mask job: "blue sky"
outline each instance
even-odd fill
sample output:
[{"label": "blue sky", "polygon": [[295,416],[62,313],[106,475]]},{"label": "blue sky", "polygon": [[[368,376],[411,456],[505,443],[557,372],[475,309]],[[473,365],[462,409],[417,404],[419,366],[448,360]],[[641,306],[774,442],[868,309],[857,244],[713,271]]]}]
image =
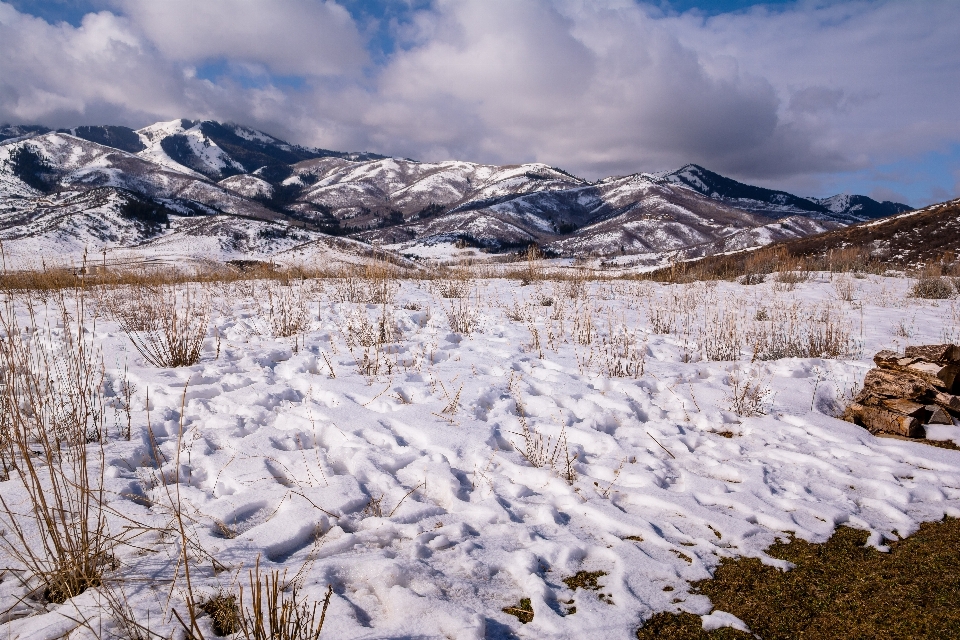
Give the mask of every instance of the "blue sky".
[{"label": "blue sky", "polygon": [[497,163],[541,161],[590,177],[669,169],[691,161],[743,181],[819,197],[846,191],[902,200],[916,206],[960,196],[960,126],[955,105],[960,103],[960,57],[954,34],[960,31],[960,2],[894,0],[817,0],[754,2],[747,0],[655,0],[650,2],[545,0],[463,0],[457,3],[428,0],[339,0],[339,5],[311,0],[7,0],[0,8],[0,120],[56,126],[110,122],[139,126],[161,119],[205,117],[243,122],[296,142],[340,149],[361,149],[428,160],[455,159]]}]

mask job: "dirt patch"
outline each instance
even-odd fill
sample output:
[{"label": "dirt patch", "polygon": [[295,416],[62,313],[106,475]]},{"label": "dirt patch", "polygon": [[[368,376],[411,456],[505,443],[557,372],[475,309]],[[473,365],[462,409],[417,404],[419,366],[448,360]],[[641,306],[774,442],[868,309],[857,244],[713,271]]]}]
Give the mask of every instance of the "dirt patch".
[{"label": "dirt patch", "polygon": [[[923,524],[915,534],[903,540],[889,543],[889,554],[864,546],[868,533],[842,526],[825,544],[812,544],[799,540],[769,548],[769,555],[795,563],[795,568],[785,573],[751,558],[723,559],[713,579],[694,583],[694,589],[710,598],[716,610],[727,611],[744,621],[754,634],[766,640],[780,638],[829,639],[960,638],[960,552],[960,519],[947,518],[942,521]],[[703,632],[699,615],[663,613],[654,616],[637,632],[638,639],[719,639],[752,637],[731,629]]]}]

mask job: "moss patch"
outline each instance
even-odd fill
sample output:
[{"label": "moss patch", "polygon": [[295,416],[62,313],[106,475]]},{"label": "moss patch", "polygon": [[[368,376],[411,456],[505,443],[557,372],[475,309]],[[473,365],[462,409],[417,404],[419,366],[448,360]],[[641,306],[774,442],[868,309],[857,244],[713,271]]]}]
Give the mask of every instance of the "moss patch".
[{"label": "moss patch", "polygon": [[531,600],[530,598],[521,598],[518,605],[510,607],[503,608],[503,611],[508,614],[517,617],[522,624],[530,623],[534,618],[534,613]]},{"label": "moss patch", "polygon": [[[903,540],[889,543],[890,553],[881,553],[865,546],[867,533],[842,526],[826,544],[812,544],[799,540],[769,548],[769,555],[795,563],[795,568],[784,573],[753,558],[723,559],[713,579],[694,583],[694,588],[711,599],[715,608],[740,617],[757,636],[767,639],[781,638],[832,639],[960,638],[960,551],[960,520],[948,518],[940,522],[923,524],[917,533]],[[699,615],[662,613],[652,617],[638,632],[638,638],[695,639],[718,639],[751,637],[731,629],[703,632]]]},{"label": "moss patch", "polygon": [[570,589],[574,591],[580,588],[587,590],[598,590],[603,587],[598,582],[598,578],[607,575],[604,571],[589,572],[583,571],[579,571],[573,576],[561,579]]}]

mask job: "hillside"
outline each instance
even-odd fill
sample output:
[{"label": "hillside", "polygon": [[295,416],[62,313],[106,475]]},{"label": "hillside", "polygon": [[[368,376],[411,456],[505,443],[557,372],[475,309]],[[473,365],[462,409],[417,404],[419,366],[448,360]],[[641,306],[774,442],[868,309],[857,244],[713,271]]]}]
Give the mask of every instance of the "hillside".
[{"label": "hillside", "polygon": [[[906,205],[876,202],[863,196],[838,196],[820,201],[745,185],[692,164],[665,175],[640,173],[591,182],[542,163],[497,166],[459,161],[429,163],[359,152],[341,152],[295,145],[261,131],[235,124],[181,119],[158,123],[136,130],[120,126],[83,126],[55,131],[37,126],[0,127],[0,240],[26,243],[23,253],[32,253],[30,246],[59,247],[65,254],[155,246],[166,235],[213,233],[218,250],[231,257],[249,251],[265,256],[289,248],[289,238],[310,242],[322,236],[347,236],[413,257],[441,254],[454,244],[493,253],[523,249],[535,242],[549,255],[571,257],[636,255],[636,262],[651,265],[806,237],[891,210],[899,213]],[[197,217],[223,217],[224,224],[185,223]]]}]

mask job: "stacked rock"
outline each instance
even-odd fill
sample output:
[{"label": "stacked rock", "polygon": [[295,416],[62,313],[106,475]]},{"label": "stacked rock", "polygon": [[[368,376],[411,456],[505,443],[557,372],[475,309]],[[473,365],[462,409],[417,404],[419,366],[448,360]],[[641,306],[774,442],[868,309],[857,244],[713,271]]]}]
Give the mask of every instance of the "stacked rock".
[{"label": "stacked rock", "polygon": [[863,426],[873,433],[883,432],[910,437],[924,437],[924,424],[953,424],[951,414],[960,415],[960,367],[960,347],[952,344],[907,347],[903,356],[887,350],[875,354],[874,361],[877,367],[869,371],[864,380],[863,388],[843,415],[843,419]]}]

